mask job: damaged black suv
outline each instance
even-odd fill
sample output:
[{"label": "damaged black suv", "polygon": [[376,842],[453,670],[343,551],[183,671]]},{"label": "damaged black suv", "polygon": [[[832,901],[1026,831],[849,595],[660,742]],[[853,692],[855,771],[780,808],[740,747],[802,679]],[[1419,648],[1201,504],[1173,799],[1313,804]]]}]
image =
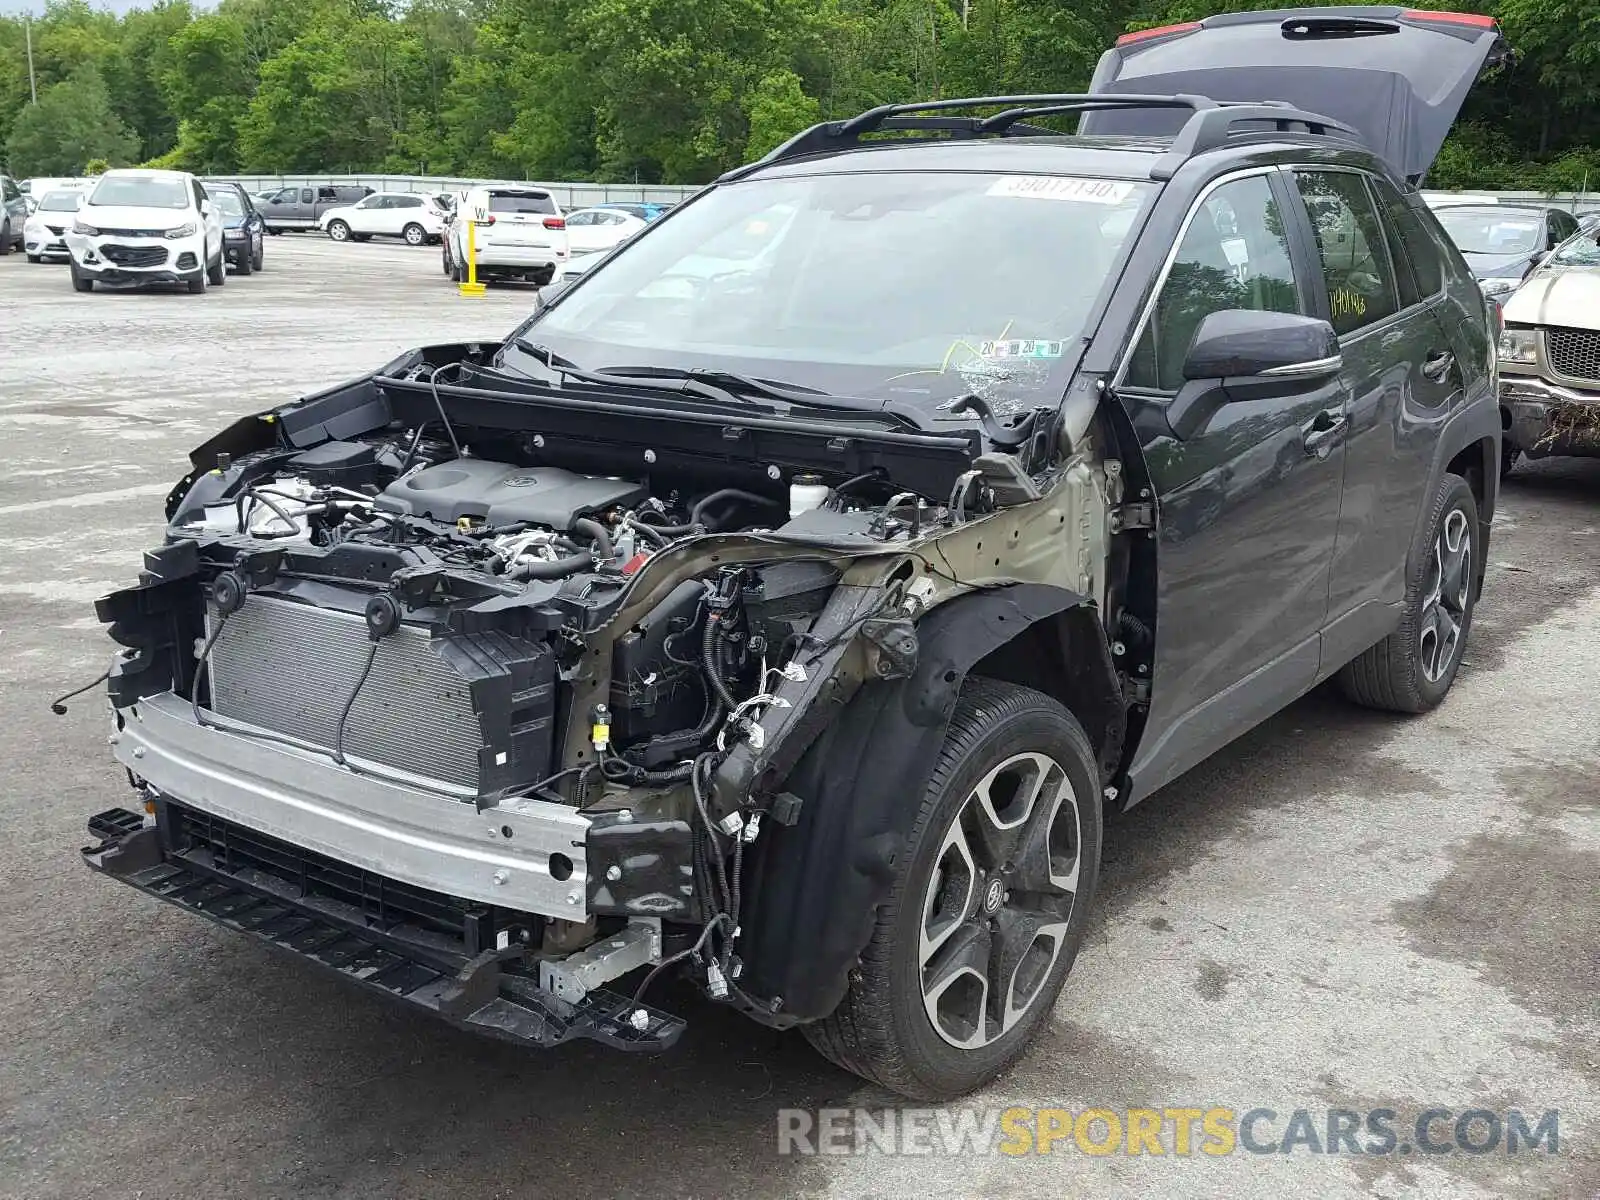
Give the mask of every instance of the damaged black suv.
[{"label": "damaged black suv", "polygon": [[365,378],[240,421],[197,450],[138,584],[98,604],[120,649],[109,678],[116,750],[140,803],[93,817],[90,867],[482,1033],[543,1046],[582,1036],[634,1051],[669,1047],[683,1020],[651,1004],[670,971],[766,1025],[800,1028],[833,1061],[911,1097],[950,1097],[991,1079],[1047,1020],[1082,940],[1096,886],[1104,811],[1131,805],[1325,679],[1368,706],[1418,713],[1440,702],[1455,677],[1481,583],[1501,452],[1489,318],[1479,288],[1414,191],[1465,91],[1502,48],[1491,21],[1453,14],[1368,8],[1244,14],[1130,36],[1104,58],[1091,93],[891,106],[814,128],[705,190],[556,295],[506,339],[417,349]]}]

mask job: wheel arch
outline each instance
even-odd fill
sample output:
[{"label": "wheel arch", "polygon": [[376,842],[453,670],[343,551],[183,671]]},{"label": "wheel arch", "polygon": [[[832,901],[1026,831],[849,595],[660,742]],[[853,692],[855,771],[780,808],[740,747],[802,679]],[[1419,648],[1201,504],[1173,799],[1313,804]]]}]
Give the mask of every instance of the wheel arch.
[{"label": "wheel arch", "polygon": [[1432,531],[1427,528],[1430,503],[1446,473],[1460,475],[1469,483],[1478,507],[1479,543],[1485,553],[1480,554],[1474,587],[1475,595],[1481,593],[1486,555],[1499,492],[1501,456],[1504,452],[1499,404],[1496,398],[1489,397],[1468,405],[1457,413],[1444,425],[1436,445],[1424,502],[1419,509],[1408,570],[1414,569],[1417,556],[1424,553]]},{"label": "wheel arch", "polygon": [[[745,1007],[750,1016],[780,1028],[825,1017],[844,999],[851,972],[872,935],[877,909],[890,894],[899,860],[964,680],[975,673],[1037,688],[1065,687],[1066,695],[1051,691],[1083,724],[1103,764],[1112,740],[1120,754],[1121,714],[1108,709],[1116,690],[1113,674],[1097,682],[1096,673],[1110,670],[1110,652],[1090,599],[1069,590],[1041,585],[1018,584],[965,595],[934,610],[918,624],[919,665],[907,679],[867,682],[813,743],[784,783],[787,791],[801,801],[794,826],[769,825],[749,866],[748,914],[741,916],[745,992],[778,1003]],[[1046,664],[1030,670],[1025,660],[1030,650],[1047,654]]]}]

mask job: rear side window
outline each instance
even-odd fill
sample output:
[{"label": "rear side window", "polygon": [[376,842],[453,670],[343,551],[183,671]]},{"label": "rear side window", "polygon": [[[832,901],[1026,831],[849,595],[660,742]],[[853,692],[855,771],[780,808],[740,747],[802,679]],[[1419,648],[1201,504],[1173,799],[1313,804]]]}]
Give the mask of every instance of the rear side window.
[{"label": "rear side window", "polygon": [[489,210],[494,213],[545,215],[555,214],[557,210],[551,197],[546,194],[515,192],[490,192],[489,197]]},{"label": "rear side window", "polygon": [[21,191],[12,179],[7,177],[0,180],[0,197],[7,201],[13,201],[21,198]]},{"label": "rear side window", "polygon": [[388,207],[397,208],[421,208],[424,201],[419,197],[407,196],[393,197]]},{"label": "rear side window", "polygon": [[1163,288],[1131,359],[1125,379],[1127,386],[1174,392],[1182,385],[1184,361],[1202,319],[1214,312],[1233,309],[1295,313],[1303,312],[1280,210],[1266,176],[1245,177],[1218,187],[1195,210]]},{"label": "rear side window", "polygon": [[1329,299],[1332,324],[1340,336],[1357,331],[1393,315],[1400,307],[1398,288],[1388,254],[1385,233],[1362,175],[1346,172],[1307,172],[1296,172],[1299,189],[1311,217]]},{"label": "rear side window", "polygon": [[[1390,182],[1380,177],[1375,177],[1370,180],[1391,233],[1391,252],[1396,259],[1408,264],[1418,297],[1424,299],[1436,294],[1441,290],[1443,273],[1436,239],[1430,235],[1422,217]],[[1407,281],[1402,270],[1401,288],[1403,294]],[[1407,304],[1416,302],[1402,295]]]}]

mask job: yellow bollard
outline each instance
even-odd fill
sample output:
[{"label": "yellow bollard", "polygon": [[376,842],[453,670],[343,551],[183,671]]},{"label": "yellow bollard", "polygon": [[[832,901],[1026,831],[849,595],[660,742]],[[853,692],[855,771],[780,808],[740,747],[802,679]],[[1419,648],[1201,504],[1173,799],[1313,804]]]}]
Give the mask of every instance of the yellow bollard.
[{"label": "yellow bollard", "polygon": [[477,281],[476,276],[475,231],[477,223],[474,214],[466,214],[466,242],[467,280],[459,284],[459,293],[464,296],[483,296],[486,292],[486,285]]}]

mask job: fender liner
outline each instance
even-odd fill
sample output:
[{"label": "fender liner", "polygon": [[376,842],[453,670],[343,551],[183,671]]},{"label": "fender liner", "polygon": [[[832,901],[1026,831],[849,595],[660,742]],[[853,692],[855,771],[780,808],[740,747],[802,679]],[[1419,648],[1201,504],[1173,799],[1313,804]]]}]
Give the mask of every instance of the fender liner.
[{"label": "fender liner", "polygon": [[1034,625],[1091,600],[1070,590],[1035,584],[1015,584],[962,596],[933,611],[918,624],[919,666],[908,679],[867,682],[804,755],[787,781],[787,790],[803,801],[794,826],[769,825],[750,870],[750,898],[740,943],[745,969],[741,988],[771,1001],[749,1015],[779,1028],[826,1017],[845,997],[849,974],[872,935],[877,909],[888,898],[898,863],[966,675],[982,658]]}]

